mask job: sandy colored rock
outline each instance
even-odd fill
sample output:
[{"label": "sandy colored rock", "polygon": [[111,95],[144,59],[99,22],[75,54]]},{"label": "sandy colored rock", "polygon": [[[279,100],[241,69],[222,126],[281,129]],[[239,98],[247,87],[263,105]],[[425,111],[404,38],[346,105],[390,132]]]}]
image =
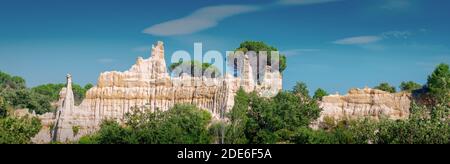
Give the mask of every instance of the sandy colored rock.
[{"label": "sandy colored rock", "polygon": [[247,58],[244,61],[244,67],[241,77],[234,77],[228,74],[218,78],[194,77],[184,74],[179,77],[171,77],[167,71],[166,63],[164,57],[164,46],[162,42],[158,42],[157,44],[152,46],[151,58],[146,59],[138,57],[135,64],[128,70],[123,72],[114,71],[101,73],[96,86],[87,91],[86,96],[82,103],[78,106],[74,105],[72,86],[72,78],[69,74],[67,77],[67,87],[61,90],[57,113],[49,118],[50,114],[40,119],[44,122],[44,129],[32,140],[36,143],[46,143],[52,141],[68,142],[77,140],[82,136],[94,132],[98,129],[101,122],[106,119],[112,119],[122,122],[126,113],[133,107],[146,107],[151,109],[168,110],[176,104],[186,103],[195,105],[212,113],[213,119],[224,119],[223,115],[233,107],[235,94],[240,87],[244,88],[248,92],[255,91],[261,95],[269,97],[277,94],[282,88],[282,77],[279,71],[272,71],[268,68],[259,86],[254,80],[253,73]]},{"label": "sandy colored rock", "polygon": [[332,95],[323,97],[321,102],[319,102],[320,106],[323,110],[319,119],[320,122],[326,117],[334,118],[334,120],[351,119],[365,118],[369,118],[377,120],[383,117],[391,119],[405,119],[409,117],[410,109],[411,98],[411,94],[405,92],[395,93],[391,93],[374,89],[367,88],[363,89],[353,89],[349,91],[347,95]]}]

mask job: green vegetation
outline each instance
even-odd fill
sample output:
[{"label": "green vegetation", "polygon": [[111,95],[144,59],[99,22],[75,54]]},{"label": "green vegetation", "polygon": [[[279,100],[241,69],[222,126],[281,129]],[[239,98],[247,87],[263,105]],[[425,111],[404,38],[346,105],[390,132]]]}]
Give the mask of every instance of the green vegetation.
[{"label": "green vegetation", "polygon": [[80,126],[73,126],[72,128],[73,136],[74,136],[78,135],[80,128]]},{"label": "green vegetation", "polygon": [[[219,69],[213,65],[209,63],[202,63],[198,61],[178,61],[180,62],[173,63],[169,66],[169,70],[172,72],[176,70],[174,69],[180,69],[175,72],[179,75],[183,74],[181,73],[187,73],[188,75],[195,76],[193,75],[201,76],[203,75],[214,78],[220,76],[221,74]],[[188,72],[184,72],[187,70],[189,70]],[[201,67],[201,73],[200,70],[199,70]]]},{"label": "green vegetation", "polygon": [[0,96],[0,118],[2,118],[6,117],[8,113],[7,110],[8,112],[8,107],[6,102],[3,97]]},{"label": "green vegetation", "polygon": [[211,143],[212,139],[208,129],[208,125],[211,121],[211,115],[206,111],[199,109],[192,105],[175,105],[172,109],[163,112],[158,110],[152,112],[148,109],[144,110],[135,108],[132,112],[127,114],[125,124],[122,126],[114,121],[104,121],[101,126],[101,129],[95,134],[91,136],[87,136],[80,139],[80,143],[117,144],[177,144],[181,143],[186,144],[204,144]]},{"label": "green vegetation", "polygon": [[427,86],[431,95],[436,99],[438,103],[441,103],[450,102],[450,72],[449,65],[445,64],[439,64],[432,74],[428,77]]},{"label": "green vegetation", "polygon": [[[235,50],[238,51],[242,51],[244,54],[248,52],[249,51],[253,51],[259,55],[260,55],[259,52],[262,51],[266,51],[267,53],[267,65],[271,66],[272,64],[272,60],[271,62],[272,56],[275,56],[276,54],[272,54],[272,51],[278,51],[278,49],[272,46],[270,46],[260,41],[245,41],[240,44],[240,46]],[[278,54],[279,56],[279,68],[280,72],[283,72],[286,68],[287,67],[286,56],[281,54]]]},{"label": "green vegetation", "polygon": [[[227,128],[226,143],[238,143],[243,144],[248,143],[255,144],[278,143],[291,143],[291,138],[295,133],[296,129],[300,127],[307,127],[309,123],[318,117],[320,112],[321,111],[316,102],[308,97],[301,97],[304,95],[298,93],[307,93],[306,86],[304,83],[298,83],[300,87],[295,87],[293,92],[283,91],[273,98],[263,98],[258,96],[254,93],[247,94],[241,89],[235,98],[235,105],[230,112],[230,124]],[[295,90],[295,89],[302,88],[302,92],[295,91]]]},{"label": "green vegetation", "polygon": [[[442,120],[443,117],[431,117],[425,113],[429,112],[429,109],[423,106],[413,105],[412,110],[413,112],[409,120],[393,120],[383,119],[378,122],[366,119],[350,121],[343,120],[334,125],[331,129],[323,130],[325,129],[314,130],[306,128],[299,129],[294,137],[294,143],[309,144],[366,144],[370,143],[375,144],[450,144],[450,128],[448,120]],[[445,110],[450,110],[447,106]]]},{"label": "green vegetation", "polygon": [[422,85],[414,82],[413,81],[410,81],[406,82],[402,82],[400,85],[401,92],[402,91],[409,91],[409,92],[423,88],[422,87]]},{"label": "green vegetation", "polygon": [[[61,90],[61,89],[65,87],[65,84],[44,84],[46,85],[41,85],[31,88],[31,90],[35,93],[36,93],[47,96],[50,100],[48,101],[53,102],[58,101],[60,96],[59,94]],[[91,88],[94,86],[91,84],[87,84],[83,87],[77,84],[72,84],[72,89],[74,94],[75,104],[79,105],[85,97],[86,92]]]},{"label": "green vegetation", "polygon": [[0,96],[2,100],[2,113],[4,113],[6,107],[10,106],[12,108],[26,108],[39,114],[41,114],[49,111],[51,107],[50,102],[47,96],[34,92],[26,88],[25,80],[23,78],[7,74],[0,71]]},{"label": "green vegetation", "polygon": [[322,98],[322,97],[330,95],[326,92],[326,91],[321,88],[318,88],[315,92],[313,98],[315,100],[321,100]]},{"label": "green vegetation", "polygon": [[395,87],[390,85],[391,84],[386,83],[383,83],[379,84],[380,85],[373,87],[376,89],[377,89],[388,92],[393,93],[397,92],[396,91],[396,88]]},{"label": "green vegetation", "polygon": [[[9,106],[15,109],[26,108],[30,110],[30,112],[34,111],[37,114],[41,114],[55,110],[50,104],[59,100],[59,93],[64,86],[65,88],[65,84],[49,84],[37,86],[30,89],[26,87],[26,83],[24,79],[20,77],[16,76],[12,76],[0,71],[0,96],[2,100],[0,110],[0,114],[5,112],[4,108]],[[75,96],[75,103],[78,105],[84,99],[86,91],[94,85],[88,83],[86,86],[82,87],[76,84],[73,84],[74,98]]]},{"label": "green vegetation", "polygon": [[36,118],[31,118],[27,116],[19,118],[11,116],[7,116],[3,118],[0,118],[0,144],[27,144],[31,143],[31,137],[35,136],[39,131],[41,129],[41,125],[40,121]]},{"label": "green vegetation", "polygon": [[18,89],[22,89],[26,88],[25,80],[23,78],[16,76],[12,76],[6,73],[0,71],[0,88],[5,88]]},{"label": "green vegetation", "polygon": [[309,91],[306,84],[302,82],[297,82],[295,86],[293,87],[292,92],[292,93],[301,97],[309,99],[310,97],[309,95]]}]

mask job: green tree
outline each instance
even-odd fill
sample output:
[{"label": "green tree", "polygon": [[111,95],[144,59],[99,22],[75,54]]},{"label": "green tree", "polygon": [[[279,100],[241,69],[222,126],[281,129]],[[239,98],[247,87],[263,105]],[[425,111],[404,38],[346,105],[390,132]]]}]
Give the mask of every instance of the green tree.
[{"label": "green tree", "polygon": [[61,89],[65,87],[65,84],[44,84],[46,85],[41,85],[31,88],[31,89],[33,92],[48,96],[51,100],[52,101],[56,101],[58,100],[60,96],[59,94],[61,90]]},{"label": "green tree", "polygon": [[417,90],[422,88],[422,85],[419,84],[412,81],[407,81],[409,82],[402,82],[400,85],[400,89],[403,91],[410,91]]},{"label": "green tree", "polygon": [[234,99],[235,103],[233,107],[227,115],[230,120],[230,125],[227,127],[226,132],[226,141],[224,142],[231,144],[244,144],[248,143],[248,139],[245,135],[245,130],[248,119],[247,113],[249,109],[249,97],[247,93],[241,88],[237,91],[235,98]]},{"label": "green tree", "polygon": [[428,76],[427,87],[428,88],[431,95],[437,99],[438,103],[440,102],[444,102],[448,103],[450,100],[449,101],[450,87],[450,72],[449,65],[443,63],[438,65],[431,75]]},{"label": "green tree", "polygon": [[134,108],[131,113],[126,113],[125,124],[121,126],[116,121],[107,121],[103,122],[100,129],[96,134],[80,139],[80,143],[118,144],[204,144],[211,143],[212,137],[209,132],[208,126],[211,121],[211,115],[206,111],[200,109],[192,105],[176,105],[168,111],[163,112],[158,110],[152,111],[145,109]]},{"label": "green tree", "polygon": [[298,95],[304,98],[309,99],[310,99],[309,91],[306,84],[303,82],[296,82],[296,85],[293,87],[292,92],[293,94]]},{"label": "green tree", "polygon": [[0,96],[0,119],[6,117],[7,115],[7,106],[6,102],[3,97]]},{"label": "green tree", "polygon": [[162,134],[161,139],[162,143],[169,144],[204,144],[211,143],[212,138],[209,135],[208,129],[207,127],[211,120],[211,115],[206,111],[200,109],[193,105],[175,105],[172,109],[167,111],[165,114],[165,119],[160,126]]},{"label": "green tree", "polygon": [[313,99],[317,100],[321,100],[322,98],[323,97],[328,95],[328,93],[324,90],[322,88],[318,88],[315,92],[313,98]]},{"label": "green tree", "polygon": [[4,118],[0,118],[0,144],[27,144],[31,143],[31,138],[35,136],[39,131],[41,128],[41,124],[39,120],[39,119],[33,117],[33,118],[27,116],[19,118],[14,117],[10,116],[8,116]]},{"label": "green tree", "polygon": [[50,101],[51,101],[49,97],[30,91],[32,90],[26,89],[17,89],[19,90],[11,89],[4,89],[1,94],[7,102],[9,104],[13,107],[16,108],[26,108],[30,110],[31,111],[29,112],[34,111],[38,114],[42,114],[50,111],[51,109]]},{"label": "green tree", "polygon": [[26,88],[26,83],[24,79],[20,77],[16,76],[12,76],[8,74],[1,71],[0,72],[0,88],[7,88],[18,89],[22,89]]},{"label": "green tree", "polygon": [[84,86],[85,93],[87,91],[93,87],[94,87],[94,85],[90,83],[89,83]]},{"label": "green tree", "polygon": [[[259,55],[259,52],[262,51],[266,51],[267,53],[267,65],[271,66],[272,64],[271,58],[273,54],[272,55],[272,51],[278,51],[278,49],[272,46],[270,46],[261,41],[245,41],[240,44],[240,46],[235,50],[238,51],[243,51],[245,55],[248,51],[253,51]],[[286,56],[281,54],[277,54],[279,55],[279,59],[278,64],[279,62],[279,68],[280,72],[282,72],[286,69],[287,65],[286,60]]]},{"label": "green tree", "polygon": [[[41,85],[31,88],[32,91],[41,95],[44,95],[50,98],[50,102],[58,101],[60,96],[59,94],[63,87],[64,89],[65,85],[66,84],[44,84],[46,85]],[[88,89],[90,89],[91,86],[92,88],[92,84],[87,84],[87,85],[83,87],[77,84],[72,84],[72,89],[74,94],[75,104],[78,105],[80,104],[85,97],[85,95]]]},{"label": "green tree", "polygon": [[393,93],[394,93],[396,92],[396,88],[392,86],[387,83],[383,82],[385,83],[381,83],[377,86],[373,88],[388,92]]}]

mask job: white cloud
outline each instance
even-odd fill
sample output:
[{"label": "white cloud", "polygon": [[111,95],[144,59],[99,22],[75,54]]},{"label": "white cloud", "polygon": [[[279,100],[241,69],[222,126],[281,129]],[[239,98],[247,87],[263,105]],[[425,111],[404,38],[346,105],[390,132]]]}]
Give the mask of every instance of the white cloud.
[{"label": "white cloud", "polygon": [[321,50],[319,49],[293,49],[289,50],[286,50],[279,53],[286,55],[287,56],[292,56],[301,55],[306,53],[317,52]]},{"label": "white cloud", "polygon": [[109,63],[115,62],[115,59],[107,58],[104,58],[96,60],[100,63],[106,64]]},{"label": "white cloud", "polygon": [[305,5],[316,4],[332,2],[338,1],[340,0],[280,0],[279,2],[280,4],[289,5]]},{"label": "white cloud", "polygon": [[189,15],[184,17],[160,23],[147,28],[143,30],[143,34],[144,33],[157,36],[169,36],[191,34],[217,26],[222,20],[236,15],[253,12],[269,8],[274,6],[285,5],[308,5],[340,1],[342,0],[280,0],[274,3],[265,6],[263,5],[224,5],[212,6],[201,8],[195,11]]},{"label": "white cloud", "polygon": [[261,7],[257,6],[243,5],[221,5],[215,6],[205,7],[197,10],[188,16],[154,25],[148,28],[143,31],[144,33],[159,36],[167,36],[178,35],[189,34],[204,30],[218,25],[219,21],[232,16],[259,10]]},{"label": "white cloud", "polygon": [[390,39],[388,38],[404,39],[408,39],[412,34],[412,32],[408,31],[390,31],[382,33],[383,38]]},{"label": "white cloud", "polygon": [[341,39],[333,42],[334,44],[347,45],[359,45],[373,43],[377,42],[383,39],[381,38],[383,37],[375,36],[355,36],[357,37],[353,37]]}]

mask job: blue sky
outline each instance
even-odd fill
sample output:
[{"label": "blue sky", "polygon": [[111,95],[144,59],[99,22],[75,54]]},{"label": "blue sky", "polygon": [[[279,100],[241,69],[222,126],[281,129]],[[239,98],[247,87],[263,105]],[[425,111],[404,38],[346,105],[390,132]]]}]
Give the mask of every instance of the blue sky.
[{"label": "blue sky", "polygon": [[38,0],[1,0],[0,5],[0,70],[24,77],[30,87],[41,84],[64,82],[66,73],[71,73],[78,84],[95,83],[100,72],[113,70],[122,71],[127,70],[135,61],[138,56],[148,57],[150,45],[159,40],[165,41],[166,50],[166,60],[170,62],[171,54],[177,50],[186,50],[193,53],[193,42],[203,42],[203,52],[210,50],[218,50],[223,53],[227,50],[233,50],[244,40],[254,40],[263,41],[278,48],[282,52],[288,56],[288,67],[284,74],[284,88],[289,89],[298,81],[306,81],[312,93],[318,86],[332,93],[338,92],[345,93],[348,89],[356,87],[374,86],[381,82],[388,82],[397,86],[403,81],[411,80],[421,83],[426,83],[426,77],[438,63],[450,63],[450,4],[449,0],[249,0],[203,1],[168,0],[156,2],[143,0]]}]

